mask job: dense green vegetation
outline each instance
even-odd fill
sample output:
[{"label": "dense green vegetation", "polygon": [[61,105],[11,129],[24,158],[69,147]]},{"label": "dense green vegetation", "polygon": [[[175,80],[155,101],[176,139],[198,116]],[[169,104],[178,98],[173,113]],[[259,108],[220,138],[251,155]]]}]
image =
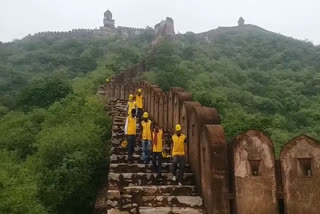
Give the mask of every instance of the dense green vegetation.
[{"label": "dense green vegetation", "polygon": [[13,43],[0,44],[0,188],[0,213],[90,213],[95,199],[97,188],[101,179],[105,177],[108,150],[110,139],[110,118],[104,113],[104,101],[95,96],[98,86],[114,73],[131,66],[140,61],[150,41],[150,33],[127,39],[113,39],[101,41],[55,40],[40,39],[28,41],[17,41]]},{"label": "dense green vegetation", "polygon": [[152,72],[146,73],[145,77],[166,90],[173,86],[180,86],[193,93],[193,98],[204,105],[217,108],[220,115],[227,135],[229,139],[248,129],[256,129],[262,131],[271,137],[276,147],[276,151],[278,155],[281,146],[294,137],[300,134],[307,134],[320,140],[320,48],[308,43],[288,38],[277,34],[261,32],[243,32],[229,33],[217,37],[211,44],[191,33],[181,35],[179,39],[174,41],[165,41],[158,45],[151,56],[147,60],[148,67]]}]

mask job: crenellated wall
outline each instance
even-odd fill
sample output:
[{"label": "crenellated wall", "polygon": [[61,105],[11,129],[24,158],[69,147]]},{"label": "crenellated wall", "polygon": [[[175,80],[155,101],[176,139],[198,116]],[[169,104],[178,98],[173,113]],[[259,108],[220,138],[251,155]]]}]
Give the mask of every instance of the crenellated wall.
[{"label": "crenellated wall", "polygon": [[272,140],[260,131],[250,130],[238,135],[228,144],[225,135],[224,128],[221,124],[220,118],[216,109],[203,106],[200,103],[193,101],[191,93],[184,92],[183,88],[172,87],[168,92],[162,91],[158,86],[145,81],[135,84],[125,81],[125,76],[131,74],[120,74],[105,86],[106,94],[109,99],[127,99],[129,93],[133,93],[139,88],[143,89],[144,101],[144,111],[148,112],[153,121],[167,132],[172,134],[177,123],[181,123],[183,132],[188,137],[187,150],[187,160],[190,164],[209,214],[271,214],[275,213],[298,214],[304,213],[315,214],[319,213],[320,207],[320,160],[320,145],[318,141],[306,136],[300,136],[288,142],[281,152],[280,161],[275,160],[274,148]]}]

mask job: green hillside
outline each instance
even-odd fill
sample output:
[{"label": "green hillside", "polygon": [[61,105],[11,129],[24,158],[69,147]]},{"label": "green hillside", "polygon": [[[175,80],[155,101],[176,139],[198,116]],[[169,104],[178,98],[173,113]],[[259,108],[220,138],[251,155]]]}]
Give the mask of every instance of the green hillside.
[{"label": "green hillside", "polygon": [[107,156],[110,143],[111,122],[104,109],[104,102],[95,96],[97,89],[105,80],[110,75],[132,66],[141,60],[150,42],[152,35],[145,34],[138,37],[133,37],[126,40],[116,39],[91,41],[87,40],[55,40],[44,38],[10,43],[0,44],[0,207],[0,213],[24,213],[28,214],[45,213],[90,213],[94,204],[97,188],[107,171]]},{"label": "green hillside", "polygon": [[282,36],[271,32],[254,30],[248,31],[240,31],[223,33],[208,41],[204,37],[191,33],[180,35],[177,40],[162,42],[147,60],[148,66],[152,72],[146,73],[145,77],[165,89],[171,86],[180,86],[193,93],[193,97],[204,105],[218,108],[228,139],[232,138],[241,132],[250,129],[258,129],[269,135],[275,143],[277,155],[281,146],[294,137],[300,134],[307,134],[320,140],[320,48],[309,43]]}]

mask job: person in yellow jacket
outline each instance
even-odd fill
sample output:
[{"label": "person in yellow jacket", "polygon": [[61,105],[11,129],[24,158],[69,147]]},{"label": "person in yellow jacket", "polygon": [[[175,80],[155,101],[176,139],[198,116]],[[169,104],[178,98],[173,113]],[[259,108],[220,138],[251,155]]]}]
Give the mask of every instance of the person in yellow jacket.
[{"label": "person in yellow jacket", "polygon": [[143,100],[142,89],[138,89],[137,94],[135,97],[136,103],[138,109],[138,113],[139,123],[141,123],[143,111]]},{"label": "person in yellow jacket", "polygon": [[153,152],[152,157],[152,161],[153,167],[155,171],[157,174],[157,179],[161,178],[162,159],[163,145],[163,132],[155,123],[155,128],[153,132],[152,139],[152,150]]},{"label": "person in yellow jacket", "polygon": [[135,101],[134,98],[133,94],[130,94],[129,96],[129,100],[126,106],[125,111],[129,114],[127,115],[131,115],[132,108],[133,109],[135,109],[137,114],[137,106]]},{"label": "person in yellow jacket", "polygon": [[131,110],[131,115],[128,116],[126,120],[125,129],[125,134],[127,138],[128,146],[128,161],[129,163],[133,163],[132,154],[133,156],[134,149],[136,142],[136,127],[137,123],[136,118],[136,110],[134,109]]},{"label": "person in yellow jacket", "polygon": [[150,160],[150,150],[152,135],[152,124],[151,120],[149,120],[147,111],[146,113],[145,111],[143,115],[143,121],[141,122],[140,137],[141,141],[142,139],[142,157],[144,161],[145,164],[148,164]]},{"label": "person in yellow jacket", "polygon": [[179,165],[179,172],[178,185],[182,185],[183,175],[184,174],[185,158],[186,150],[185,152],[186,146],[185,144],[187,143],[185,135],[181,133],[181,125],[177,124],[176,127],[176,135],[175,133],[172,137],[172,144],[171,149],[173,160],[173,181],[176,181],[176,173],[178,163]]}]

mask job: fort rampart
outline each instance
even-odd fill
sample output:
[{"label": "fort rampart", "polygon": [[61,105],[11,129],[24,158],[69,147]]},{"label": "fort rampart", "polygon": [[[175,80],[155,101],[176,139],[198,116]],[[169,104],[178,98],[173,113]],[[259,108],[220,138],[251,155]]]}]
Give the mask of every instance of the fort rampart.
[{"label": "fort rampart", "polygon": [[162,91],[158,86],[146,81],[132,83],[132,72],[140,72],[145,69],[141,64],[115,77],[105,88],[108,99],[127,99],[129,93],[134,94],[138,88],[142,89],[144,97],[144,108],[155,122],[168,133],[173,133],[175,124],[180,123],[184,132],[188,137],[187,158],[196,177],[196,183],[200,188],[208,213],[213,214],[270,214],[277,213],[300,214],[304,213],[313,214],[319,213],[320,207],[320,191],[318,187],[320,183],[320,144],[316,140],[304,135],[298,136],[287,143],[283,148],[280,155],[280,160],[276,160],[272,140],[260,131],[254,130],[249,130],[234,137],[232,141],[228,143],[218,113],[216,109],[203,106],[192,99],[192,95],[181,88],[174,87],[167,92]]}]

